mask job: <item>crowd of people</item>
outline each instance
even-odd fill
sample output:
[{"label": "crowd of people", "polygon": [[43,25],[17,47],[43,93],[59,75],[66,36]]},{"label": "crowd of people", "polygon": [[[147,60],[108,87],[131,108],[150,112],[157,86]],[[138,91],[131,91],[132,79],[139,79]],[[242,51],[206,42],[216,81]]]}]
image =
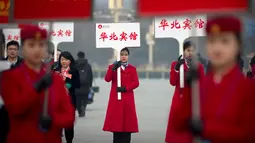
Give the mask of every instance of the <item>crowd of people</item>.
[{"label": "crowd of people", "polygon": [[[206,30],[207,35],[205,48],[209,62],[200,62],[194,58],[196,47],[190,40],[183,44],[183,54],[174,62],[171,65],[169,82],[175,89],[169,115],[168,123],[166,133],[165,142],[170,143],[191,143],[197,138],[203,142],[216,143],[255,143],[255,91],[254,89],[255,57],[250,61],[250,70],[247,74],[247,78],[242,72],[243,62],[241,61],[242,25],[239,18],[228,16],[218,16],[207,21]],[[21,29],[21,46],[17,42],[13,41],[7,43],[7,52],[8,56],[4,60],[9,61],[13,65],[11,70],[4,71],[1,76],[1,95],[5,104],[1,109],[1,118],[0,122],[1,126],[1,143],[61,143],[61,132],[64,130],[67,143],[71,143],[74,137],[74,131],[75,109],[76,107],[80,117],[84,117],[89,92],[91,92],[93,77],[91,67],[85,57],[85,53],[81,52],[77,53],[78,59],[75,61],[72,55],[66,51],[59,51],[58,61],[54,62],[53,57],[54,53],[47,49],[47,32],[35,26],[28,26]],[[128,63],[130,52],[128,48],[123,48],[120,53],[120,61],[115,62],[108,67],[104,80],[111,83],[109,100],[104,123],[103,131],[113,132],[113,143],[131,143],[131,134],[139,132],[138,122],[134,94],[134,90],[139,87],[139,79],[136,67]],[[184,71],[184,88],[180,86],[180,70],[183,65]],[[121,74],[121,86],[118,85],[118,69]],[[22,52],[23,60],[18,55],[18,51],[20,47]],[[48,55],[45,60],[45,51],[48,51]],[[205,63],[207,64],[206,71],[204,67]],[[199,93],[193,92],[195,89]],[[200,108],[196,108],[198,103]]]}]

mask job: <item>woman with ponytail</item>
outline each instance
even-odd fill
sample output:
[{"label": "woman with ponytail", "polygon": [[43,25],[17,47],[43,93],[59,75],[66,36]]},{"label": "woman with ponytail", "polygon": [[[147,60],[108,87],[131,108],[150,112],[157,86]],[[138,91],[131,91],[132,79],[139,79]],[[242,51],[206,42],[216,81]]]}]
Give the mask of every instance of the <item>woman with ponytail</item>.
[{"label": "woman with ponytail", "polygon": [[[183,44],[183,52],[184,54],[182,59],[182,55],[180,56],[179,57],[177,61],[175,61],[171,64],[170,75],[170,85],[174,86],[175,88],[174,94],[172,100],[172,104],[171,104],[167,128],[165,141],[168,143],[189,143],[192,141],[192,137],[189,131],[187,130],[188,131],[177,132],[173,130],[173,125],[171,120],[172,118],[172,113],[175,109],[176,105],[176,101],[180,99],[178,98],[181,98],[183,90],[180,86],[180,74],[179,69],[180,71],[180,66],[183,65],[184,67],[184,72],[186,73],[191,66],[191,60],[193,56],[195,53],[195,45],[190,41],[188,41]],[[197,64],[199,65],[202,75],[204,72],[204,68],[202,64],[201,63]]]}]

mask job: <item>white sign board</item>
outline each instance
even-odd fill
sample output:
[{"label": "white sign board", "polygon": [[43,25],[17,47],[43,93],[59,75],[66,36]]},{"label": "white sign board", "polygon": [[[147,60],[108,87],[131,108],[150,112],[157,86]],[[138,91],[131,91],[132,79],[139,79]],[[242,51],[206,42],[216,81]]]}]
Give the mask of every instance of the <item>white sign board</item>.
[{"label": "white sign board", "polygon": [[19,44],[20,42],[20,29],[3,29],[3,32],[5,36],[6,44],[11,41],[13,40],[18,42]]},{"label": "white sign board", "polygon": [[100,23],[96,24],[96,47],[99,48],[113,48],[117,50],[121,49],[125,47],[140,47],[140,23]]},{"label": "white sign board", "polygon": [[[155,18],[155,38],[174,38],[178,40],[179,39],[185,39],[192,36],[205,36],[205,26],[207,19],[207,17],[205,16],[196,16],[196,18],[184,17],[178,16],[180,17],[165,17]],[[195,29],[196,31],[196,35],[191,35],[191,31]]]},{"label": "white sign board", "polygon": [[[73,42],[74,40],[74,23],[72,22],[56,22],[52,24],[52,31],[50,31],[50,33],[52,37],[51,36],[51,41],[54,43],[69,42]],[[49,24],[51,23],[47,22],[41,22],[40,21],[39,26],[42,28],[47,30],[48,32],[49,30]]]},{"label": "white sign board", "polygon": [[72,22],[58,22],[52,23],[52,30],[50,31],[50,24],[49,22],[39,22],[39,27],[40,27],[47,30],[50,33],[51,37],[50,41],[54,44],[54,61],[57,61],[57,48],[59,43],[64,42],[73,42],[74,40],[74,23]]},{"label": "white sign board", "polygon": [[[169,17],[165,17],[155,18],[154,25],[155,25],[154,30],[155,28],[155,38],[174,38],[178,41],[179,45],[179,54],[183,56],[183,44],[184,40],[190,37],[205,36],[205,27],[207,19],[207,16],[200,15],[202,16],[195,16],[191,17],[185,16]],[[183,64],[180,68],[180,87],[183,88],[184,86],[184,71]]]}]

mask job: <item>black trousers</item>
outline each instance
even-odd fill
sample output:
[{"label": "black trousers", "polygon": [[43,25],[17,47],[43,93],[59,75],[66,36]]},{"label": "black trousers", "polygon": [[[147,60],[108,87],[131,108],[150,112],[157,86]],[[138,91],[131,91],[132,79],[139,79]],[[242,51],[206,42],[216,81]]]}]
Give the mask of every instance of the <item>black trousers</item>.
[{"label": "black trousers", "polygon": [[114,132],[113,135],[113,143],[131,143],[131,133],[129,132]]},{"label": "black trousers", "polygon": [[88,101],[88,92],[84,92],[84,94],[80,95],[82,94],[76,94],[76,105],[79,115],[85,115],[85,113]]},{"label": "black trousers", "polygon": [[7,137],[9,130],[9,117],[7,112],[5,108],[3,107],[1,108],[0,109],[0,143],[6,143]]},{"label": "black trousers", "polygon": [[74,127],[70,127],[72,128],[68,128],[64,129],[65,137],[67,143],[72,143],[74,136]]}]

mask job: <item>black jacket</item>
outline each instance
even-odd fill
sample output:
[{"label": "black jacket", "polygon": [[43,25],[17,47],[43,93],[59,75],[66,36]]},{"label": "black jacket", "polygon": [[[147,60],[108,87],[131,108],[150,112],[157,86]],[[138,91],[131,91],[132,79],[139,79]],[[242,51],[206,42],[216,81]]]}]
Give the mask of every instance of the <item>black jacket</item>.
[{"label": "black jacket", "polygon": [[[4,106],[0,107],[0,143],[6,143],[7,137],[9,130],[9,126],[10,126],[9,122],[9,118],[8,113]],[[12,65],[11,69],[16,67],[20,65],[23,60],[20,58],[19,57],[17,62],[13,67]],[[3,60],[7,60],[7,58],[0,58]]]},{"label": "black jacket", "polygon": [[81,58],[77,60],[76,61],[76,66],[80,74],[80,77],[81,85],[80,89],[77,89],[77,95],[85,95],[89,92],[91,87],[92,87],[93,79],[93,75],[91,66],[88,62],[87,59]]},{"label": "black jacket", "polygon": [[[70,78],[66,78],[65,83],[67,83],[71,84],[71,88],[69,88],[69,93],[72,98],[72,101],[75,106],[76,104],[75,90],[78,88],[80,88],[80,79],[78,70],[75,68],[71,68],[68,73],[72,75],[72,76],[71,80]],[[56,71],[60,73],[61,73],[61,69],[62,68],[58,67],[54,70]]]},{"label": "black jacket", "polygon": [[[23,61],[23,59],[22,58],[18,56],[17,63],[16,61],[15,65],[11,66],[13,67],[16,67],[20,65]],[[8,60],[8,57],[4,58],[1,60]]]}]

